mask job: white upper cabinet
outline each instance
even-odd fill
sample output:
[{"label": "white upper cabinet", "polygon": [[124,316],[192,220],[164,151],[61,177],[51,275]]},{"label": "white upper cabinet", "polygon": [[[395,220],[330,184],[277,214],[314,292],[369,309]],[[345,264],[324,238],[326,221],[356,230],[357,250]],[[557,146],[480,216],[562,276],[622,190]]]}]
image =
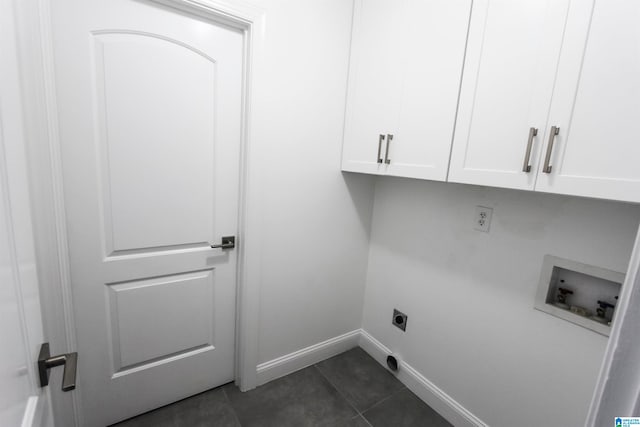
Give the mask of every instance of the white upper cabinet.
[{"label": "white upper cabinet", "polygon": [[342,170],[437,180],[446,179],[471,5],[471,0],[356,0],[355,4],[351,62],[342,165]]},{"label": "white upper cabinet", "polygon": [[[566,194],[640,202],[640,91],[640,2],[636,0],[573,1],[569,12],[554,94],[549,116],[549,125],[558,127],[559,131],[550,150],[549,169],[538,174],[536,190]],[[546,133],[545,144],[550,136]]]},{"label": "white upper cabinet", "polygon": [[448,179],[455,182],[522,189],[533,189],[537,172],[554,81],[568,7],[569,0],[475,0],[473,5],[458,114]]},{"label": "white upper cabinet", "polygon": [[436,0],[356,0],[343,152],[342,169],[348,171],[475,184],[635,202],[640,202],[640,101],[640,0],[473,0]]}]

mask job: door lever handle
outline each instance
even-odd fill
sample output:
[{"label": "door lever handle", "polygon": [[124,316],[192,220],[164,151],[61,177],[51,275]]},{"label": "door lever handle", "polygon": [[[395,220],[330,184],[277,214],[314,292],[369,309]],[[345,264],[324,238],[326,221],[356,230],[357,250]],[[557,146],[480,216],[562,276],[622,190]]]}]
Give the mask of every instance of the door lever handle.
[{"label": "door lever handle", "polygon": [[38,359],[38,367],[40,383],[41,388],[49,385],[49,369],[57,366],[64,365],[62,390],[66,392],[76,389],[77,354],[77,352],[69,353],[51,357],[49,343],[42,343]]},{"label": "door lever handle", "polygon": [[211,245],[211,248],[227,249],[231,249],[235,248],[235,236],[225,236],[221,238],[221,244],[217,244]]}]

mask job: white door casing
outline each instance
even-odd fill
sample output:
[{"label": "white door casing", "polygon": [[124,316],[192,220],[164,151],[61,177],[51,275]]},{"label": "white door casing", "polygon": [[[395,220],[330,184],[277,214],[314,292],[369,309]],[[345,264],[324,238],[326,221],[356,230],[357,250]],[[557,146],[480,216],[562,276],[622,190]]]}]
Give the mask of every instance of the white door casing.
[{"label": "white door casing", "polygon": [[[27,164],[21,73],[19,58],[19,36],[21,28],[14,19],[20,6],[10,1],[1,0],[0,5],[0,426],[49,427],[53,425],[50,410],[48,389],[40,388],[36,363],[40,346],[44,339],[36,265]],[[53,376],[52,387],[60,387]]]},{"label": "white door casing", "polygon": [[239,177],[242,116],[243,33],[163,6],[124,1],[60,2],[52,4],[52,15],[57,94],[71,275],[79,357],[79,386],[82,390],[82,418],[85,426],[109,424],[232,380],[234,375],[236,252],[209,248],[226,235],[238,234]]},{"label": "white door casing", "polygon": [[[473,4],[455,134],[451,156],[448,180],[454,182],[533,190],[535,183],[548,114],[569,0],[534,0],[514,2],[506,0],[476,0]],[[524,162],[530,128],[537,128],[537,135],[533,140],[529,174],[523,171]]]}]

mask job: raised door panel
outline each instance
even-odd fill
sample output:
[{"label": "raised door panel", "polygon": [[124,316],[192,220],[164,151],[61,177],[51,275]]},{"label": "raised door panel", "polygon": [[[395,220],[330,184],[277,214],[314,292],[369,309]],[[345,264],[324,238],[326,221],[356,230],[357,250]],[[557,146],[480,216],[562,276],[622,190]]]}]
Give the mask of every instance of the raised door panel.
[{"label": "raised door panel", "polygon": [[354,9],[354,21],[345,128],[342,161],[342,170],[367,173],[379,173],[384,170],[382,164],[378,163],[378,155],[379,147],[383,158],[386,146],[384,141],[380,144],[380,134],[391,134],[396,126],[398,115],[398,101],[401,89],[401,55],[399,51],[404,48],[401,39],[405,1],[391,0],[357,0]]},{"label": "raised door panel", "polygon": [[147,279],[107,284],[108,294],[107,303],[110,320],[110,343],[113,365],[114,378],[128,374],[130,370],[147,368],[155,363],[165,363],[167,358],[183,357],[187,354],[195,354],[211,350],[215,346],[213,333],[214,329],[214,270],[206,270],[198,272],[186,273]]},{"label": "raised door panel", "polygon": [[[448,181],[522,189],[534,189],[535,173],[550,102],[569,0],[525,0],[516,2],[509,0],[476,0],[473,5],[457,121]],[[532,172],[523,171],[531,127],[537,129],[537,136],[532,139],[530,164]]]},{"label": "raised door panel", "polygon": [[[95,33],[96,79],[101,179],[105,223],[106,255],[112,255],[134,250],[201,244],[214,239],[213,225],[215,196],[214,149],[215,132],[216,65],[213,59],[173,41],[143,33]],[[176,84],[176,79],[187,79],[190,83]]]},{"label": "raised door panel", "polygon": [[549,123],[560,128],[551,151],[550,172],[539,174],[536,190],[593,197],[640,202],[640,168],[637,163],[640,156],[640,129],[638,125],[640,102],[640,3],[633,0],[610,0],[573,2],[570,11]]},{"label": "raised door panel", "polygon": [[399,124],[389,150],[391,161],[387,168],[387,175],[446,181],[455,120],[471,5],[471,0],[407,0],[404,40],[407,46],[403,60],[403,84]]}]

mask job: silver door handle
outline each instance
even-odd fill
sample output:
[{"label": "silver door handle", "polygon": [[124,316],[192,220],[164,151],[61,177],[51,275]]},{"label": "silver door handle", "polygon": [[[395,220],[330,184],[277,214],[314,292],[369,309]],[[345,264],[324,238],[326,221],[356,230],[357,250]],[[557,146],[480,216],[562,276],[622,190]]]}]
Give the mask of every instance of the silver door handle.
[{"label": "silver door handle", "polygon": [[390,144],[393,139],[393,135],[391,134],[387,134],[387,143],[385,153],[385,158],[384,163],[386,164],[390,164],[391,161],[389,157],[389,150]]},{"label": "silver door handle", "polygon": [[49,343],[42,344],[38,358],[38,367],[40,383],[41,388],[49,385],[49,369],[57,366],[64,365],[62,388],[65,392],[73,390],[76,388],[77,354],[76,352],[55,356],[51,357]]},{"label": "silver door handle", "polygon": [[227,249],[231,249],[235,248],[235,242],[236,244],[235,236],[225,236],[221,238],[221,244],[217,244],[211,245],[211,248]]},{"label": "silver door handle", "polygon": [[535,136],[537,136],[538,130],[537,128],[531,127],[529,133],[528,140],[525,157],[522,171],[528,173],[531,171],[530,159],[533,142]]},{"label": "silver door handle", "polygon": [[552,167],[550,164],[551,155],[552,153],[555,136],[559,134],[559,127],[552,126],[550,132],[548,144],[546,153],[545,160],[542,172],[548,174],[552,172]]},{"label": "silver door handle", "polygon": [[382,162],[383,164],[383,160],[381,156],[382,149],[382,145],[384,141],[385,137],[385,135],[381,134],[380,133],[379,138],[378,150],[377,163],[381,164]]}]

